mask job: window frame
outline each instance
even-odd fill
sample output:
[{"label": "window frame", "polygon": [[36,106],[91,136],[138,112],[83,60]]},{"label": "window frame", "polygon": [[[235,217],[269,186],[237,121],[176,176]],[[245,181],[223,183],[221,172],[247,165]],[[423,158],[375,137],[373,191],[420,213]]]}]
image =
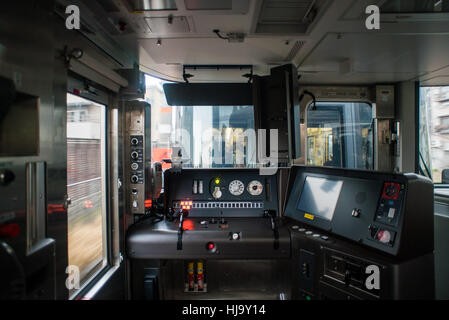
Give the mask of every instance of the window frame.
[{"label": "window frame", "polygon": [[[421,117],[421,88],[444,87],[449,87],[449,85],[440,85],[442,86],[434,85],[422,85],[417,82],[416,96],[417,94],[416,101],[416,113],[415,122],[416,138],[417,152],[416,150],[417,158],[417,173],[422,174],[421,162],[427,165],[422,157],[421,152],[421,140],[420,129],[421,121],[420,123]],[[434,186],[435,192],[438,192],[439,190],[443,190],[447,191],[449,188],[449,184],[437,183],[433,181],[433,174],[430,175],[432,176],[427,178],[431,179]],[[446,193],[441,195],[445,197],[449,197]]]},{"label": "window frame", "polygon": [[[104,176],[104,207],[105,205],[104,214],[103,233],[102,238],[105,248],[103,252],[103,266],[96,270],[90,275],[86,279],[82,284],[79,289],[74,290],[72,293],[68,289],[68,300],[77,300],[84,296],[88,292],[112,269],[114,268],[113,261],[114,257],[113,253],[112,232],[112,226],[113,220],[110,201],[110,171],[111,167],[110,156],[108,151],[110,147],[109,138],[109,116],[110,110],[108,106],[109,102],[108,94],[101,90],[97,97],[92,94],[75,93],[68,88],[67,93],[95,103],[104,106],[104,127],[102,130],[102,134],[104,138]],[[71,79],[73,81],[77,80]]]}]

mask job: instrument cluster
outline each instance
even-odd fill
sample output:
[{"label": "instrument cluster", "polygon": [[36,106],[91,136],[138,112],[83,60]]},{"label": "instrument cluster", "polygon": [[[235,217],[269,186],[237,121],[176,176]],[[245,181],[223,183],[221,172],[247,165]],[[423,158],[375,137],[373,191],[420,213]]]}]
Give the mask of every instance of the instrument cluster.
[{"label": "instrument cluster", "polygon": [[220,177],[216,177],[211,180],[211,184],[210,191],[213,198],[217,200],[223,197],[224,194],[228,192],[232,196],[238,197],[243,195],[246,193],[250,196],[259,196],[263,193],[264,187],[261,181],[257,180],[252,180],[246,183],[246,185],[244,181],[237,179],[232,180],[229,182],[225,181]]}]

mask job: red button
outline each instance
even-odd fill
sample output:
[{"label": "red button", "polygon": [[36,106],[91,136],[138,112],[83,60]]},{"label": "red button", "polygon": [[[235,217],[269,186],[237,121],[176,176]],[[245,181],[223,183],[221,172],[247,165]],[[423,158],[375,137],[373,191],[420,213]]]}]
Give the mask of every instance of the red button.
[{"label": "red button", "polygon": [[208,248],[209,250],[213,250],[215,247],[214,243],[208,243]]}]

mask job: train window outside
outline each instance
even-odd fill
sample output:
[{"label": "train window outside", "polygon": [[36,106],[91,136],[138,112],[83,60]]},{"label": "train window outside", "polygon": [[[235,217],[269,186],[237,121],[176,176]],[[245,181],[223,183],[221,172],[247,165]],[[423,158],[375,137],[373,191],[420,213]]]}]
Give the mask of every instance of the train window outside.
[{"label": "train window outside", "polygon": [[374,166],[373,141],[373,127],[372,107],[368,103],[352,102],[319,102],[310,104],[307,109],[307,165],[324,166],[369,170],[373,170]]},{"label": "train window outside", "polygon": [[[181,149],[184,167],[206,168],[219,167],[254,167],[256,163],[256,139],[249,138],[246,134],[255,132],[254,110],[253,106],[168,106],[162,85],[167,82],[151,76],[146,76],[146,101],[151,104],[152,116],[152,139],[153,161],[159,162],[163,159],[171,158],[173,151],[177,148]],[[164,164],[163,169],[168,168],[169,164]]]},{"label": "train window outside", "polygon": [[[106,107],[80,97],[67,93],[67,190],[71,203],[68,209],[68,245],[69,265],[77,267],[79,271],[81,288],[107,264],[106,251],[106,148],[105,140],[106,128]],[[77,291],[72,289],[69,296],[73,296]]]},{"label": "train window outside", "polygon": [[449,0],[429,0],[425,1],[421,0],[387,0],[381,7],[381,12],[384,13],[434,13],[449,12]]},{"label": "train window outside", "polygon": [[449,86],[442,86],[438,87],[422,87],[420,93],[419,146],[420,169],[421,173],[431,178],[436,184],[449,184]]}]

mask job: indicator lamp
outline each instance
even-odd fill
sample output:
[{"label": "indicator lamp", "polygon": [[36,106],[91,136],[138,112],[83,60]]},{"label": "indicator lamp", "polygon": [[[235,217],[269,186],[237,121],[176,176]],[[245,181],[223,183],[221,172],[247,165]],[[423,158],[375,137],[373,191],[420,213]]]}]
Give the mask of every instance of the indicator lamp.
[{"label": "indicator lamp", "polygon": [[188,210],[190,210],[192,208],[193,202],[191,201],[182,201],[180,202],[181,208],[181,209]]},{"label": "indicator lamp", "polygon": [[215,183],[216,185],[220,184],[220,179],[218,178],[215,179]]}]

